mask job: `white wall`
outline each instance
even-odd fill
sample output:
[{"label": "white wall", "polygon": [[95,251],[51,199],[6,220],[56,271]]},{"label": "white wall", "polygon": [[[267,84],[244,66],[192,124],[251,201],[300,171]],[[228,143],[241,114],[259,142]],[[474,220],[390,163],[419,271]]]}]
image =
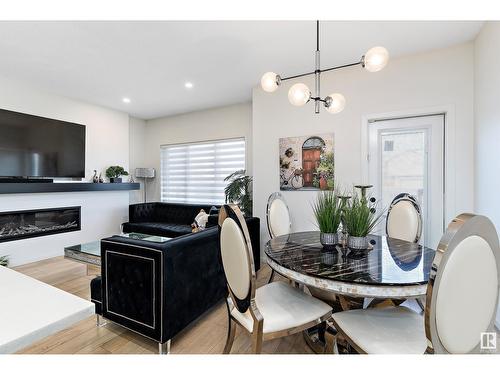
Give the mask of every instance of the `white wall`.
[{"label": "white wall", "polygon": [[[138,118],[130,117],[129,120],[129,155],[130,161],[129,172],[131,176],[134,176],[135,168],[141,168],[146,166],[145,161],[145,137],[146,121]],[[141,183],[141,190],[137,191],[130,191],[130,203],[141,203],[144,199],[143,191],[144,185],[144,179],[137,179],[134,177],[135,182]]]},{"label": "white wall", "polygon": [[[454,134],[452,141],[455,151],[451,158],[458,167],[454,176],[450,176],[450,184],[454,191],[453,211],[449,215],[473,210],[473,47],[472,42],[443,50],[391,60],[385,69],[377,73],[370,73],[359,67],[323,74],[321,84],[322,95],[334,92],[341,92],[347,100],[346,110],[334,116],[323,110],[319,115],[314,114],[313,105],[309,103],[302,107],[294,107],[288,102],[287,93],[290,86],[299,81],[287,82],[277,91],[271,94],[263,92],[259,86],[253,90],[253,127],[254,215],[261,217],[261,232],[263,244],[268,238],[265,222],[265,209],[268,196],[279,189],[279,168],[278,139],[282,137],[309,135],[320,133],[335,132],[335,180],[348,187],[355,183],[362,182],[361,135],[363,116],[392,112],[403,113],[436,106],[450,108],[454,118],[449,125]],[[292,217],[294,231],[315,229],[310,204],[316,193],[300,191],[296,192],[283,192],[288,202]],[[313,89],[314,85],[312,76],[301,80]]]},{"label": "white wall", "polygon": [[[129,166],[129,121],[128,114],[92,105],[51,94],[25,84],[0,77],[0,108],[82,124],[86,125],[86,180],[90,179],[94,169],[102,173],[110,165],[122,165],[126,170]],[[0,211],[24,209],[75,206],[82,206],[82,231],[0,243],[0,255],[10,254],[11,265],[17,265],[62,254],[65,246],[98,239],[118,232],[120,223],[127,219],[128,214],[129,192],[118,192],[57,193],[43,194],[0,194]]]},{"label": "white wall", "polygon": [[[489,216],[500,234],[500,177],[498,165],[500,158],[500,108],[499,104],[500,94],[500,73],[498,66],[500,39],[500,22],[487,22],[483,27],[475,42],[475,87],[474,91],[475,121],[475,212]],[[497,325],[500,329],[500,307],[497,311]]]},{"label": "white wall", "polygon": [[[252,174],[252,160],[251,156],[252,144],[252,116],[252,103],[243,103],[234,105],[189,113],[181,115],[161,118],[147,121],[146,126],[146,140],[144,150],[144,161],[147,167],[154,167],[159,173],[160,169],[160,146],[163,145],[192,142],[245,137],[247,154],[246,161],[248,174]],[[148,186],[148,201],[160,201],[160,178],[155,178]]]}]

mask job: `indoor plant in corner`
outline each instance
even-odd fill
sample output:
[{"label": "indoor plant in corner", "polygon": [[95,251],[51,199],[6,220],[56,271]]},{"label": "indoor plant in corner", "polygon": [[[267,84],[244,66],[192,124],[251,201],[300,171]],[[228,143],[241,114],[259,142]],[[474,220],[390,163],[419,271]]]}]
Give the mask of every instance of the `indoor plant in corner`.
[{"label": "indoor plant in corner", "polygon": [[320,242],[327,251],[333,249],[338,242],[338,229],[341,221],[342,209],[341,200],[340,200],[336,191],[325,191],[323,192],[319,192],[315,202],[312,204],[313,211],[320,233]]},{"label": "indoor plant in corner", "polygon": [[234,203],[238,205],[241,210],[246,216],[250,217],[252,214],[252,206],[253,202],[252,197],[252,177],[245,174],[247,172],[244,170],[238,170],[226,177],[224,181],[229,181],[229,183],[224,190],[225,194],[225,199],[226,203]]},{"label": "indoor plant in corner", "polygon": [[121,176],[128,176],[129,172],[125,171],[123,167],[119,166],[111,166],[106,169],[106,177],[108,177],[110,181],[110,183],[118,183],[122,182]]},{"label": "indoor plant in corner", "polygon": [[0,266],[4,266],[7,267],[9,263],[9,261],[8,256],[0,256]]},{"label": "indoor plant in corner", "polygon": [[352,198],[345,206],[343,214],[344,223],[348,233],[348,237],[347,244],[349,248],[356,250],[365,250],[369,248],[368,236],[379,222],[383,214],[383,209],[377,214],[376,204],[373,199],[368,199],[365,197],[360,197],[354,193]]}]

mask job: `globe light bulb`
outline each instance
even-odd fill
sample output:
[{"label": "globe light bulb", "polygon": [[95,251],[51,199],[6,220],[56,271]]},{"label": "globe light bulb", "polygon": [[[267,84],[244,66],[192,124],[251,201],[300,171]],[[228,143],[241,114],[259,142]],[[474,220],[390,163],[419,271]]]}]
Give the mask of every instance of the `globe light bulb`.
[{"label": "globe light bulb", "polygon": [[387,50],[383,47],[374,47],[367,51],[363,59],[363,67],[367,70],[371,72],[376,72],[381,70],[387,65],[389,58],[389,54]]},{"label": "globe light bulb", "polygon": [[280,76],[273,72],[267,72],[262,76],[261,81],[261,86],[264,91],[269,92],[273,92],[277,90],[281,82]]},{"label": "globe light bulb", "polygon": [[345,98],[342,94],[338,93],[334,93],[329,95],[325,98],[325,104],[326,110],[330,113],[335,114],[341,112],[345,107],[346,102]]},{"label": "globe light bulb", "polygon": [[297,83],[292,86],[289,90],[288,94],[288,98],[291,104],[297,106],[301,106],[305,104],[309,101],[311,97],[311,93],[309,89],[305,84],[301,83]]}]

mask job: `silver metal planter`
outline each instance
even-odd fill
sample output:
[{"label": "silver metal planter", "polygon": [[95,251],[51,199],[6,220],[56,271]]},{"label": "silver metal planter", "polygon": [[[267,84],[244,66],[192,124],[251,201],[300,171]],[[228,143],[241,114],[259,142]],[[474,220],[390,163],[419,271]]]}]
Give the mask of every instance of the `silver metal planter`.
[{"label": "silver metal planter", "polygon": [[349,248],[356,250],[365,250],[369,248],[369,244],[368,237],[361,237],[349,236],[348,238],[348,242],[347,244]]},{"label": "silver metal planter", "polygon": [[327,249],[334,249],[336,244],[338,243],[338,234],[336,233],[325,233],[321,232],[320,235],[320,241],[324,248]]}]

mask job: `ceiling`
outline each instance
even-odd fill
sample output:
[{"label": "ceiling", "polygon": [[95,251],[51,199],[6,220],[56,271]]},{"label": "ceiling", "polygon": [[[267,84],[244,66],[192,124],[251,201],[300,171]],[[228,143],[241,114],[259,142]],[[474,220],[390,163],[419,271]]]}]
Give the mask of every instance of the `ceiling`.
[{"label": "ceiling", "polygon": [[[263,73],[271,70],[286,76],[313,70],[315,42],[315,23],[311,21],[184,21],[36,22],[0,21],[0,75],[32,84],[54,93],[122,111],[143,119],[148,119],[251,100],[251,89],[258,84]],[[331,66],[358,61],[362,54],[372,46],[383,45],[390,51],[391,58],[454,45],[474,39],[482,26],[482,22],[472,21],[383,21],[326,21],[321,23],[321,58],[323,67]],[[184,86],[188,80],[195,86],[188,90]],[[123,103],[123,97],[130,98],[130,103]]]}]

